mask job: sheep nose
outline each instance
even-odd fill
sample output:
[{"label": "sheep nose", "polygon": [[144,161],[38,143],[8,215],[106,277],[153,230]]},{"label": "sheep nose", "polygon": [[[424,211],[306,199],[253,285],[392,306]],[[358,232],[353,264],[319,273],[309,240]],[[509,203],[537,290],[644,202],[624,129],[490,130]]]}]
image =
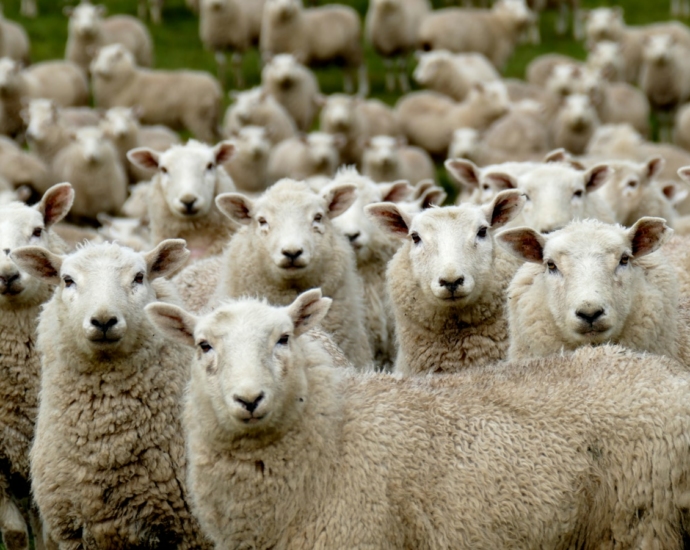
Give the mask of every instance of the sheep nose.
[{"label": "sheep nose", "polygon": [[439,285],[448,289],[452,294],[456,291],[459,286],[463,286],[464,282],[464,276],[460,277],[454,281],[448,281],[444,279],[439,279]]},{"label": "sheep nose", "polygon": [[249,412],[253,413],[263,399],[264,397],[264,392],[260,392],[253,400],[249,398],[244,397],[240,397],[237,395],[233,396],[234,400],[238,403]]},{"label": "sheep nose", "polygon": [[5,255],[9,256],[10,252],[10,249],[6,248],[7,249],[3,249],[3,251],[5,254]]},{"label": "sheep nose", "polygon": [[590,325],[593,325],[596,321],[598,319],[604,314],[604,309],[599,308],[593,311],[578,310],[576,313],[577,317],[585,321]]},{"label": "sheep nose", "polygon": [[293,262],[303,253],[303,249],[299,249],[295,250],[282,250],[282,254]]},{"label": "sheep nose", "polygon": [[117,317],[111,317],[106,320],[100,319],[93,316],[90,321],[92,326],[93,326],[99,330],[105,335],[109,329],[117,325],[118,321]]},{"label": "sheep nose", "polygon": [[358,239],[361,233],[359,232],[355,232],[357,233],[348,234],[346,235],[350,242],[353,243]]},{"label": "sheep nose", "polygon": [[185,200],[181,200],[181,202],[185,207],[187,213],[193,213],[194,206],[197,201],[196,197],[191,199]]}]

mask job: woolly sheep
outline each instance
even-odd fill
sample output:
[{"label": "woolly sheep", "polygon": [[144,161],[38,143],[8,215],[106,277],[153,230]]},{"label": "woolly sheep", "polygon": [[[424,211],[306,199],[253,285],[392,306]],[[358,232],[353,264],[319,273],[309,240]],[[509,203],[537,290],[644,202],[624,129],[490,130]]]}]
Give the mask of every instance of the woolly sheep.
[{"label": "woolly sheep", "polygon": [[224,167],[240,191],[249,192],[262,192],[268,185],[268,163],[271,150],[270,133],[266,128],[257,126],[243,126],[237,134],[232,136],[232,140],[235,146],[235,152],[230,160]]},{"label": "woolly sheep", "polygon": [[42,99],[35,99],[30,101],[23,115],[26,125],[26,138],[31,150],[35,154],[49,166],[50,166],[57,155],[63,148],[70,144],[70,130],[61,118],[58,106],[53,101]]},{"label": "woolly sheep", "polygon": [[317,8],[303,9],[302,0],[266,0],[263,13],[260,42],[260,49],[264,60],[278,54],[292,54],[301,64],[308,65],[339,60],[344,64],[344,93],[354,93],[354,72],[358,70],[358,93],[363,97],[367,97],[369,89],[368,79],[361,41],[361,24],[359,15],[352,7],[341,5],[329,5]]},{"label": "woolly sheep", "polygon": [[119,217],[115,217],[105,214],[100,214],[96,217],[101,225],[98,229],[98,233],[108,242],[114,242],[141,252],[149,251],[154,248],[151,244],[150,231],[148,225],[143,224],[140,219],[136,219]]},{"label": "woolly sheep", "polygon": [[260,126],[269,129],[273,146],[274,145],[297,134],[297,126],[289,113],[270,93],[261,87],[256,87],[248,91],[237,93],[230,92],[235,103],[229,106],[225,114],[223,125],[223,135],[228,138],[239,132],[242,127],[250,125]]},{"label": "woolly sheep", "polygon": [[135,18],[127,15],[116,15],[104,19],[106,12],[106,7],[102,5],[94,5],[87,1],[83,0],[75,7],[68,6],[64,8],[64,13],[69,17],[68,28],[68,35],[65,54],[66,59],[75,63],[85,72],[89,71],[94,56],[99,48],[103,48],[113,44],[120,44],[129,51],[139,66],[150,67],[153,63],[153,42],[149,33],[144,24]]},{"label": "woolly sheep", "polygon": [[10,256],[20,267],[41,280],[58,288],[41,312],[38,328],[38,347],[42,355],[42,383],[35,438],[31,451],[32,491],[50,535],[61,548],[129,546],[195,549],[210,548],[189,509],[185,475],[185,446],[181,425],[181,400],[189,375],[190,351],[170,343],[157,334],[142,311],[145,306],[154,301],[175,301],[173,286],[162,278],[177,270],[189,257],[182,240],[168,240],[145,255],[115,244],[87,245],[67,257],[33,246],[16,249]]},{"label": "woolly sheep", "polygon": [[252,300],[227,303],[201,319],[166,303],[147,306],[147,316],[173,341],[198,349],[192,363],[192,379],[184,416],[189,442],[189,482],[196,514],[216,545],[223,548],[313,547],[336,548],[475,548],[654,545],[672,550],[682,548],[684,507],[688,493],[688,375],[681,366],[667,358],[635,355],[617,347],[581,350],[569,357],[508,364],[487,369],[475,368],[454,376],[403,379],[385,374],[363,376],[334,366],[326,348],[308,332],[328,311],[329,301],[316,289],[299,296],[289,307],[277,308]]},{"label": "woolly sheep", "polygon": [[28,64],[30,60],[29,58],[30,44],[28,35],[24,28],[18,23],[5,18],[2,12],[2,8],[0,5],[0,48],[0,57],[8,57],[18,62]]},{"label": "woolly sheep", "polygon": [[365,39],[384,60],[386,89],[390,92],[394,91],[396,83],[395,65],[397,61],[397,73],[400,90],[404,93],[409,92],[409,82],[407,78],[407,62],[406,55],[417,46],[417,37],[420,23],[423,17],[431,11],[431,5],[429,0],[371,0],[365,18]]},{"label": "woolly sheep", "polygon": [[199,140],[213,142],[218,134],[218,120],[220,115],[222,91],[219,84],[210,74],[200,71],[180,70],[176,71],[148,70],[137,67],[130,52],[118,43],[101,49],[91,66],[94,99],[97,106],[107,108],[118,106],[130,107],[139,106],[141,110],[141,121],[145,124],[162,124],[174,129],[188,128]]},{"label": "woolly sheep", "polygon": [[451,141],[448,148],[447,159],[464,158],[481,164],[482,151],[480,146],[481,140],[481,135],[479,131],[473,128],[460,128],[453,131]]},{"label": "woolly sheep", "polygon": [[[324,330],[329,332],[351,362],[359,369],[369,368],[372,356],[364,326],[365,318],[363,307],[363,283],[356,271],[356,258],[347,238],[334,228],[332,220],[345,212],[355,200],[355,187],[351,185],[329,186],[319,194],[312,192],[306,183],[285,179],[273,185],[256,202],[240,194],[225,194],[217,198],[218,207],[233,221],[242,226],[233,237],[224,252],[223,267],[216,295],[216,302],[228,297],[263,296],[275,305],[290,303],[300,291],[319,286],[333,301],[333,306],[322,324]],[[235,260],[239,257],[243,258],[242,263]]]},{"label": "woolly sheep", "polygon": [[261,75],[263,88],[275,98],[289,113],[301,131],[308,131],[311,127],[320,105],[319,98],[319,84],[313,72],[303,65],[291,54],[280,54],[272,58],[264,67]]},{"label": "woolly sheep", "polygon": [[58,180],[71,182],[75,190],[75,200],[70,215],[75,219],[95,219],[98,212],[117,213],[122,206],[127,196],[127,178],[119,159],[117,149],[104,135],[103,131],[95,126],[78,129],[72,136],[72,143],[60,151],[54,159],[52,169],[54,177]]},{"label": "woolly sheep", "polygon": [[646,217],[638,220],[630,229],[593,220],[578,221],[547,237],[525,227],[506,230],[497,237],[505,248],[527,263],[517,272],[508,290],[508,303],[511,339],[509,355],[511,359],[546,356],[582,346],[615,343],[634,350],[666,355],[677,359],[687,366],[689,358],[687,322],[680,313],[678,285],[674,269],[661,253],[654,254],[672,232],[663,219]]},{"label": "woolly sheep", "polygon": [[128,153],[129,160],[140,167],[156,171],[148,196],[148,216],[152,243],[156,244],[167,238],[182,238],[186,240],[193,259],[220,253],[235,229],[215,206],[215,199],[219,194],[234,191],[235,185],[222,166],[232,158],[235,148],[232,143],[224,141],[213,147],[191,139],[187,144],[174,146],[162,153],[148,148],[137,148]]},{"label": "woolly sheep", "polygon": [[580,94],[573,94],[564,98],[563,103],[551,125],[552,142],[555,147],[565,149],[574,154],[582,154],[586,149],[591,137],[600,123],[597,111],[588,95]]},{"label": "woolly sheep", "polygon": [[524,1],[508,0],[498,0],[491,10],[470,10],[459,8],[448,8],[432,11],[422,19],[418,37],[420,48],[425,51],[443,49],[456,53],[475,52],[483,54],[499,69],[503,68],[510,57],[521,35],[531,21],[533,16]]},{"label": "woolly sheep", "polygon": [[505,358],[509,344],[507,318],[504,312],[504,292],[517,267],[513,259],[495,250],[493,233],[517,215],[525,201],[520,191],[510,190],[498,194],[493,202],[485,206],[465,205],[427,210],[411,218],[394,204],[386,203],[368,206],[366,210],[385,232],[405,241],[387,267],[387,286],[395,318],[398,349],[395,371],[406,376],[438,372],[455,372],[474,365],[486,365]]},{"label": "woolly sheep", "polygon": [[376,182],[392,182],[398,180],[406,180],[414,184],[422,180],[430,179],[435,180],[435,166],[429,155],[421,148],[407,145],[400,140],[389,136],[375,136],[366,141],[362,161],[362,173]]},{"label": "woolly sheep", "polygon": [[37,319],[42,303],[49,299],[52,288],[20,268],[10,259],[9,254],[16,249],[28,245],[41,245],[55,253],[64,253],[66,246],[52,229],[68,212],[75,196],[69,184],[60,184],[47,191],[40,202],[32,207],[16,202],[0,206],[0,246],[4,252],[0,258],[0,387],[0,426],[3,436],[0,440],[0,454],[3,458],[0,474],[0,527],[5,545],[11,550],[29,548],[28,532],[25,520],[15,503],[29,495],[29,450],[34,436],[41,372],[40,358],[35,346]]},{"label": "woolly sheep", "polygon": [[312,133],[283,141],[274,148],[270,154],[268,166],[268,180],[272,183],[284,177],[303,180],[316,175],[333,176],[340,163],[340,150],[345,144],[345,138],[339,134],[330,134],[322,132],[312,132]]},{"label": "woolly sheep", "polygon": [[589,53],[587,59],[586,64],[587,68],[600,72],[604,78],[611,82],[616,82],[625,81],[625,72],[626,68],[621,45],[616,42],[605,40],[596,43]]},{"label": "woolly sheep", "polygon": [[15,190],[25,185],[33,191],[43,194],[50,186],[50,177],[47,165],[34,155],[21,149],[14,140],[0,135],[0,178],[4,178]]},{"label": "woolly sheep", "polygon": [[528,64],[525,71],[525,78],[528,83],[534,85],[541,87],[545,86],[550,76],[557,66],[564,65],[572,67],[581,67],[581,62],[569,56],[556,53],[548,53],[537,56]]}]

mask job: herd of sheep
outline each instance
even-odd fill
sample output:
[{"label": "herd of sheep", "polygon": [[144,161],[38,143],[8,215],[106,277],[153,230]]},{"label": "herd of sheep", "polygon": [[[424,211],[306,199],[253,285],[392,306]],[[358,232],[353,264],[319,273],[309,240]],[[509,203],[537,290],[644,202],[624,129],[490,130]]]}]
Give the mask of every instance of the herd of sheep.
[{"label": "herd of sheep", "polygon": [[[477,549],[520,548],[681,549],[690,542],[690,28],[677,21],[629,27],[620,8],[580,10],[577,0],[557,2],[561,33],[570,25],[589,50],[586,62],[551,53],[532,60],[524,80],[502,78],[501,71],[520,41],[539,42],[539,16],[547,1],[496,0],[493,6],[432,9],[428,0],[370,0],[365,21],[348,5],[303,6],[301,0],[188,0],[198,14],[200,39],[218,61],[218,76],[194,70],[154,70],[154,43],[142,20],[84,1],[64,9],[69,32],[64,59],[29,65],[30,40],[21,25],[0,17],[0,528],[6,550],[51,549]],[[384,57],[387,89],[402,91],[395,107],[369,97],[365,44]],[[341,63],[344,93],[323,96],[312,66]],[[243,90],[242,55],[256,45],[262,54],[261,86]],[[165,25],[163,0],[140,0],[139,16]],[[436,180],[439,161],[458,188],[454,206]],[[233,69],[232,104],[222,116],[227,53]],[[672,15],[690,15],[687,1],[672,0]],[[22,15],[38,16],[36,2],[21,0]],[[650,119],[658,120],[660,141],[651,141]]]}]

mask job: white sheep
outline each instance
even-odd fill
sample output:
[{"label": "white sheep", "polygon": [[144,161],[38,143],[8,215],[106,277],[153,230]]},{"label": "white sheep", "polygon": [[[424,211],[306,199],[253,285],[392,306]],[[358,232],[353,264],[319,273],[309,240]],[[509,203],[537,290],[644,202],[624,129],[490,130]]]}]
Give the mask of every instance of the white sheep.
[{"label": "white sheep", "polygon": [[147,305],[147,315],[170,340],[197,350],[191,364],[191,382],[184,415],[189,455],[189,482],[194,508],[202,526],[219,548],[380,548],[388,550],[446,548],[555,548],[564,545],[635,547],[644,544],[675,550],[682,547],[684,505],[690,491],[688,397],[690,383],[683,367],[666,358],[636,355],[614,346],[581,350],[571,356],[471,369],[458,375],[403,379],[385,374],[363,376],[335,365],[326,346],[309,331],[327,314],[330,303],[317,288],[301,295],[282,309],[251,299],[225,303],[212,313],[200,318],[170,304]]},{"label": "white sheep", "polygon": [[453,131],[451,141],[448,148],[447,159],[464,158],[482,165],[482,160],[483,152],[481,146],[481,133],[477,130],[473,128],[460,128]]},{"label": "white sheep", "polygon": [[29,58],[30,46],[29,38],[27,32],[19,23],[6,19],[2,11],[2,6],[0,6],[0,57],[8,57],[20,63],[28,64],[30,60]]},{"label": "white sheep", "polygon": [[239,132],[242,127],[250,125],[265,127],[270,133],[272,145],[274,145],[297,134],[296,124],[287,110],[267,91],[261,87],[257,87],[240,93],[230,92],[233,102],[226,111],[223,124],[223,135],[228,138]]},{"label": "white sheep", "polygon": [[318,80],[312,71],[302,64],[291,54],[279,54],[272,58],[264,67],[261,74],[262,88],[271,95],[284,107],[294,120],[299,130],[308,131],[311,127],[320,106],[320,96]]},{"label": "white sheep", "polygon": [[413,184],[423,180],[436,180],[434,163],[428,153],[419,147],[409,146],[402,140],[387,136],[375,136],[365,142],[362,158],[362,173],[376,182],[392,182],[398,180],[406,180]]},{"label": "white sheep", "polygon": [[[223,257],[223,266],[214,304],[228,297],[253,296],[265,297],[271,304],[288,304],[302,291],[319,286],[334,302],[328,317],[322,323],[323,329],[331,334],[351,362],[361,370],[369,368],[372,360],[372,354],[365,329],[365,316],[363,306],[363,283],[356,270],[355,256],[347,238],[334,228],[332,220],[345,212],[355,200],[355,185],[329,186],[318,194],[312,191],[306,183],[285,179],[273,185],[256,202],[240,194],[224,194],[217,198],[218,207],[233,221],[241,226],[226,248]],[[242,256],[243,262],[235,261]]]},{"label": "white sheep", "polygon": [[[29,541],[26,520],[15,503],[28,496],[30,479],[29,452],[34,435],[41,375],[40,357],[35,345],[38,316],[42,304],[49,299],[52,292],[51,287],[18,267],[10,258],[9,254],[18,248],[28,245],[40,245],[55,253],[66,252],[66,245],[52,229],[68,212],[75,196],[70,184],[60,184],[47,191],[40,202],[32,207],[16,202],[0,205],[0,247],[4,252],[0,257],[0,385],[0,428],[3,435],[0,441],[0,453],[4,459],[0,475],[0,527],[5,545],[9,550],[29,549]],[[21,494],[22,486],[26,487],[26,494]]]},{"label": "white sheep", "polygon": [[518,265],[511,257],[496,252],[493,233],[517,215],[525,201],[520,191],[508,190],[498,194],[492,202],[484,206],[463,205],[438,209],[431,208],[411,218],[394,204],[386,203],[368,206],[367,211],[387,234],[405,240],[387,268],[387,287],[394,312],[398,349],[395,371],[407,376],[435,372],[455,372],[474,365],[487,365],[505,358],[509,342],[507,317],[504,313],[504,292]]},{"label": "white sheep", "polygon": [[547,53],[538,56],[529,62],[525,70],[525,78],[528,83],[540,87],[544,87],[551,74],[557,66],[562,65],[581,67],[581,62],[572,57],[563,54],[555,53]]},{"label": "white sheep", "polygon": [[363,97],[368,96],[369,88],[367,70],[364,61],[361,39],[361,24],[359,15],[352,7],[341,5],[331,5],[315,8],[303,9],[302,0],[266,0],[263,13],[260,42],[260,50],[265,60],[277,54],[293,54],[299,62],[306,65],[340,60],[344,65],[344,93],[354,93],[354,73],[358,71],[358,93]]},{"label": "white sheep", "polygon": [[127,196],[127,178],[116,148],[105,136],[103,131],[96,127],[84,127],[71,134],[72,142],[56,155],[52,167],[53,176],[60,181],[69,181],[74,186],[75,198],[71,213],[72,217],[77,220],[85,219],[94,220],[99,212],[118,213]]},{"label": "white sheep", "polygon": [[137,251],[148,251],[154,248],[151,243],[150,231],[148,225],[143,223],[141,219],[136,219],[119,217],[115,217],[102,213],[97,216],[98,222],[102,225],[98,229],[98,234],[102,236],[105,241],[110,242],[116,242]]},{"label": "white sheep", "polygon": [[386,89],[390,92],[394,91],[396,84],[395,66],[397,61],[397,75],[400,90],[404,93],[409,92],[409,82],[407,76],[407,55],[417,47],[419,26],[423,17],[431,11],[431,5],[429,0],[370,0],[365,19],[365,38],[383,59],[384,64]]},{"label": "white sheep", "polygon": [[51,179],[48,167],[42,160],[35,155],[20,148],[13,139],[0,135],[0,178],[4,178],[14,190],[23,187],[27,187],[31,190],[42,194],[50,187]]},{"label": "white sheep", "polygon": [[340,163],[340,150],[346,143],[345,138],[338,134],[330,134],[322,132],[314,132],[286,140],[278,144],[271,152],[268,164],[268,182],[272,183],[284,177],[302,180],[318,175],[333,176]]},{"label": "white sheep", "polygon": [[235,153],[224,166],[239,191],[246,192],[262,192],[268,185],[268,163],[271,150],[270,133],[266,128],[258,126],[243,126],[237,134],[232,136],[232,140],[235,146]]},{"label": "white sheep", "polygon": [[498,0],[490,10],[471,10],[460,8],[447,8],[433,11],[424,17],[420,25],[418,39],[420,48],[426,51],[444,49],[455,53],[470,52],[480,53],[487,57],[499,70],[503,68],[510,57],[522,34],[531,22],[533,15],[523,0]]},{"label": "white sheep", "polygon": [[180,70],[176,71],[150,70],[139,68],[135,63],[131,53],[121,45],[115,44],[101,49],[91,66],[94,99],[97,106],[107,108],[118,106],[131,107],[141,106],[141,121],[145,124],[162,124],[174,129],[189,129],[198,139],[213,143],[218,133],[218,126],[221,109],[222,92],[219,84],[210,74],[200,71]]},{"label": "white sheep", "polygon": [[625,81],[626,73],[625,61],[623,57],[622,47],[619,43],[607,40],[603,40],[596,43],[590,51],[587,58],[586,64],[587,68],[600,72],[604,78],[611,82],[618,82]]},{"label": "white sheep", "polygon": [[32,152],[50,166],[58,153],[70,143],[70,129],[61,117],[61,112],[58,106],[52,101],[43,99],[33,99],[23,112],[23,118],[27,128],[25,133],[28,144]]},{"label": "white sheep", "polygon": [[120,44],[130,52],[138,65],[144,67],[150,67],[153,63],[153,41],[145,25],[134,17],[126,15],[117,15],[105,18],[106,7],[102,5],[94,5],[86,0],[82,0],[76,7],[68,6],[64,8],[64,13],[69,17],[68,28],[68,36],[65,54],[66,59],[75,63],[82,68],[85,73],[89,71],[91,62],[98,49],[114,44]]},{"label": "white sheep", "polygon": [[552,122],[550,129],[553,147],[563,148],[574,154],[580,154],[584,153],[590,140],[596,129],[601,123],[598,114],[590,96],[583,94],[573,94],[564,98],[563,102],[555,118]]},{"label": "white sheep", "polygon": [[130,161],[140,167],[156,171],[146,198],[151,235],[151,240],[154,245],[167,238],[185,238],[192,257],[194,259],[220,253],[235,229],[217,209],[214,200],[219,194],[234,191],[235,185],[223,167],[231,158],[236,148],[231,142],[223,141],[213,147],[191,139],[187,144],[173,146],[163,153],[147,148],[132,149],[127,155]]},{"label": "white sheep", "polygon": [[165,241],[145,255],[115,244],[85,245],[70,256],[60,256],[36,245],[12,251],[12,260],[44,283],[57,287],[52,298],[42,310],[38,327],[38,345],[42,359],[42,383],[34,443],[31,450],[32,492],[49,533],[60,548],[128,546],[197,549],[210,548],[190,510],[185,479],[186,458],[181,423],[181,401],[189,376],[190,351],[161,338],[144,315],[143,308],[153,301],[176,301],[172,284],[162,278],[176,271],[189,256],[182,240]]}]

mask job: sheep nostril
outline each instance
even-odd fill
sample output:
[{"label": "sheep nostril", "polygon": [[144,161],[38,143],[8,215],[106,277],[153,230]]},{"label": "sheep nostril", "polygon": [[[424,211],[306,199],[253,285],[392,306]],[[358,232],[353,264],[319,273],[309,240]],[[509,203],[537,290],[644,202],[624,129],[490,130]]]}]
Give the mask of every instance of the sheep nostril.
[{"label": "sheep nostril", "polygon": [[103,332],[105,334],[109,329],[113,327],[118,323],[118,319],[116,317],[112,317],[108,319],[104,322],[101,320],[94,317],[90,321],[92,326]]},{"label": "sheep nostril", "polygon": [[588,323],[589,325],[593,325],[604,313],[604,309],[598,309],[594,311],[588,311],[580,310],[576,311],[576,316]]},{"label": "sheep nostril", "polygon": [[264,397],[264,392],[261,392],[257,397],[252,400],[250,399],[240,397],[236,395],[232,397],[237,402],[250,413],[254,412]]},{"label": "sheep nostril", "polygon": [[349,234],[348,233],[347,237],[351,243],[354,243],[359,237],[361,233],[359,232],[355,232],[357,233]]},{"label": "sheep nostril", "polygon": [[296,260],[298,258],[302,255],[303,251],[302,249],[292,251],[288,250],[283,250],[282,253],[283,255],[292,261]]}]

